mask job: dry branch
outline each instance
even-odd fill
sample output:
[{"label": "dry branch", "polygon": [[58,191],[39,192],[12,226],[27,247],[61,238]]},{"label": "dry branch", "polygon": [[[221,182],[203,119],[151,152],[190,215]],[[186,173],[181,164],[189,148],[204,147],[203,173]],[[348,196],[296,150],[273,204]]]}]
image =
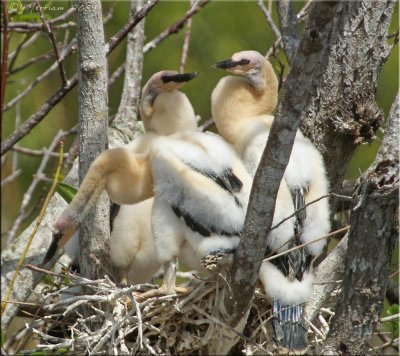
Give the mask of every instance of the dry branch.
[{"label": "dry branch", "polygon": [[[54,93],[38,111],[33,114],[9,136],[1,146],[1,155],[4,155],[16,143],[24,137],[39,123],[40,123],[43,119],[51,110],[70,90],[74,88],[77,83],[77,75],[75,75],[68,81],[68,85],[62,87]],[[156,3],[158,0],[153,0],[148,2],[136,16],[121,30],[115,35],[105,47],[107,55],[124,39],[130,29],[142,20]]]}]

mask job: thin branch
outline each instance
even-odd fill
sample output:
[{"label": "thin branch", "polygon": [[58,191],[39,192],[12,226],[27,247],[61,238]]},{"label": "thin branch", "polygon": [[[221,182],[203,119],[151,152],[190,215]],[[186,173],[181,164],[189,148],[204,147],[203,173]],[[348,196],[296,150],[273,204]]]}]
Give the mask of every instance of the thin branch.
[{"label": "thin branch", "polygon": [[[77,75],[75,74],[69,81],[69,86],[59,88],[42,106],[38,111],[33,114],[16,130],[5,140],[1,147],[1,155],[3,155],[10,150],[12,146],[28,134],[29,134],[34,127],[41,122],[46,115],[51,111],[58,102],[60,102],[69,91],[74,88],[77,83]],[[177,32],[190,17],[197,13],[199,9],[209,2],[209,0],[205,0],[200,3],[197,8],[190,12],[186,13],[184,17],[166,30],[156,38],[144,46],[143,52],[146,53],[157,46],[158,44],[164,40],[170,35]],[[155,4],[156,0],[154,0],[144,6],[131,22],[135,24],[147,15],[147,14]],[[115,46],[123,40],[120,34],[123,30],[123,34],[126,35],[126,31],[121,29],[115,37],[111,45],[111,41],[106,45],[107,55],[115,48]],[[118,42],[118,43],[114,43],[116,37]]]},{"label": "thin branch", "polygon": [[57,63],[59,68],[62,81],[65,87],[68,84],[67,79],[64,68],[59,52],[55,36],[48,21],[45,18],[44,12],[39,0],[35,0],[35,2],[38,6],[40,14],[41,19],[46,30],[49,36],[51,44],[52,44]]},{"label": "thin branch", "polygon": [[32,198],[33,193],[37,187],[43,175],[50,158],[50,153],[53,152],[60,141],[65,135],[65,131],[59,131],[53,140],[48,149],[44,155],[41,163],[30,185],[24,195],[21,205],[19,209],[19,214],[15,220],[13,225],[9,232],[8,237],[8,243],[10,243],[14,238],[19,227],[23,220],[28,206]]},{"label": "thin branch", "polygon": [[[2,78],[1,79],[1,92],[0,96],[2,105],[3,107],[5,97],[5,93],[7,78],[7,68],[8,58],[9,36],[9,25],[8,21],[9,19],[7,2],[6,0],[2,0],[2,5],[3,13],[2,11],[3,19],[3,42],[2,55],[1,74]],[[0,132],[2,132],[2,127],[3,115],[1,118],[1,123]]]},{"label": "thin branch", "polygon": [[380,319],[380,322],[387,322],[395,320],[398,320],[400,316],[399,312],[398,314],[393,315],[386,317]]},{"label": "thin branch", "polygon": [[13,70],[10,63],[9,74],[9,76],[18,72],[22,70],[39,61],[44,60],[48,60],[53,58],[54,57],[54,53],[55,52],[51,51],[50,52],[42,54],[38,56],[30,58],[30,59],[23,64],[18,67],[14,69]]},{"label": "thin branch", "polygon": [[42,106],[38,111],[33,114],[12,133],[2,145],[2,155],[12,148],[13,145],[19,141],[24,137],[31,132],[31,131],[55,106],[77,83],[78,79],[76,73],[69,81],[69,86],[59,88]]},{"label": "thin branch", "polygon": [[[15,128],[19,127],[19,126],[21,122],[21,106],[22,105],[18,104],[16,106],[15,124]],[[18,155],[14,152],[12,155],[12,171],[13,173],[16,169],[17,171],[18,163]]]},{"label": "thin branch", "polygon": [[[187,22],[186,26],[186,30],[185,32],[183,45],[181,58],[179,70],[181,74],[182,72],[183,74],[186,63],[189,48],[191,32],[192,18],[190,18]],[[195,7],[196,2],[192,0],[191,0],[190,5],[191,9],[194,5]]]},{"label": "thin branch", "polygon": [[129,21],[118,33],[111,37],[109,42],[106,46],[106,54],[109,54],[127,35],[147,14],[153,7],[157,4],[158,0],[149,0],[148,3],[143,6]]},{"label": "thin branch", "polygon": [[267,22],[271,28],[272,30],[272,31],[277,39],[281,38],[281,34],[274,21],[270,12],[265,6],[262,0],[258,0],[257,3],[260,8],[264,14],[265,17]]},{"label": "thin branch", "polygon": [[48,205],[53,194],[54,193],[61,169],[62,163],[63,147],[63,143],[61,143],[60,148],[60,156],[57,168],[55,174],[53,183],[48,193],[45,201],[38,217],[34,228],[28,240],[28,242],[22,254],[16,269],[14,272],[13,276],[8,289],[1,306],[1,313],[3,314],[7,305],[9,299],[11,295],[13,288],[15,282],[20,269],[25,259],[30,246],[43,218]]},{"label": "thin branch", "polygon": [[11,63],[15,62],[16,59],[21,50],[22,50],[28,47],[34,43],[41,35],[41,33],[34,33],[33,35],[26,40],[21,42],[14,51],[9,54],[8,59],[10,61],[10,65],[11,67]]},{"label": "thin branch", "polygon": [[207,130],[215,125],[215,123],[214,118],[213,120],[212,118],[208,120],[202,124],[199,128],[199,130],[204,132],[207,131]]},{"label": "thin branch", "polygon": [[16,179],[22,172],[22,171],[23,170],[20,169],[16,170],[7,177],[1,180],[1,187],[6,186],[4,185],[8,184]]},{"label": "thin branch", "polygon": [[[50,151],[44,148],[41,150],[37,150],[24,147],[15,145],[12,148],[13,151],[24,154],[29,155],[27,156],[41,157],[48,154],[50,158],[51,157],[54,158],[58,158],[59,154],[55,152],[48,152]],[[68,157],[68,153],[64,153],[64,157]]]},{"label": "thin branch", "polygon": [[296,211],[280,221],[280,222],[272,227],[271,230],[275,229],[289,219],[293,217],[299,212],[305,209],[309,206],[325,198],[334,197],[341,198],[339,199],[347,200],[351,201],[353,197],[341,195],[333,193],[329,193],[329,194],[322,196],[306,204],[300,208],[296,210]]},{"label": "thin branch", "polygon": [[[58,62],[56,61],[47,69],[40,75],[29,85],[18,95],[3,106],[2,111],[6,111],[9,109],[25,97],[35,86],[41,82],[46,78],[53,72],[59,68]],[[62,51],[60,57],[62,61],[68,56],[75,50],[76,46],[76,39],[73,39],[70,43],[68,47],[67,47]],[[68,88],[70,83],[67,81],[62,88]]]},{"label": "thin branch", "polygon": [[177,33],[187,22],[187,21],[209,2],[209,0],[202,0],[195,4],[184,16],[184,17],[179,20],[165,30],[161,33],[155,38],[149,42],[144,46],[144,53],[151,49],[154,48],[167,37],[172,34]]},{"label": "thin branch", "polygon": [[[63,86],[56,91],[42,106],[38,111],[33,114],[17,129],[5,140],[1,147],[1,155],[7,152],[16,143],[28,134],[39,123],[43,120],[43,119],[52,109],[70,90],[74,88],[78,80],[77,73],[68,82],[68,86]],[[144,18],[157,2],[157,0],[151,0],[144,6],[126,26],[115,35],[105,47],[107,56],[127,35],[126,28],[131,29],[143,18]]]},{"label": "thin branch", "polygon": [[108,81],[108,86],[109,86],[113,85],[116,80],[124,73],[125,69],[125,61],[120,65],[118,67],[112,74],[109,78]]},{"label": "thin branch", "polygon": [[[43,24],[35,22],[36,23],[30,22],[12,22],[8,24],[11,31],[26,30],[23,32],[30,31],[28,32],[37,31],[46,31],[46,29],[45,24]],[[75,11],[74,7],[72,7],[58,17],[49,20],[48,23],[51,25],[53,25],[64,21],[74,13]]]},{"label": "thin branch", "polygon": [[345,232],[349,230],[351,226],[346,226],[346,227],[339,229],[319,238],[312,241],[310,241],[294,247],[283,252],[274,255],[265,259],[263,259],[263,263],[264,262],[270,261],[287,254],[291,252],[299,249],[314,243],[328,238],[337,234]]}]

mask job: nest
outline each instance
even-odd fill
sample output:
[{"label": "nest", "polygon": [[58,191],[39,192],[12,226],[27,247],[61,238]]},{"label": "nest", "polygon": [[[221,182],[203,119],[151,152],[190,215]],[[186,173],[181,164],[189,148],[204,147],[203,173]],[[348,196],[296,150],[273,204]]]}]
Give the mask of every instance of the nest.
[{"label": "nest", "polygon": [[[257,289],[245,325],[235,330],[223,321],[227,315],[223,307],[228,291],[224,277],[220,275],[208,280],[192,279],[185,284],[186,292],[181,294],[167,295],[160,295],[144,298],[154,286],[150,285],[137,285],[124,288],[117,287],[109,278],[91,280],[68,272],[56,276],[56,288],[43,292],[44,304],[42,308],[45,315],[26,326],[26,331],[36,334],[40,341],[36,348],[22,353],[31,353],[35,351],[70,354],[96,354],[117,355],[150,354],[157,355],[216,354],[221,353],[235,345],[235,351],[245,354],[273,354],[274,348],[270,328],[271,311],[269,303],[265,295]],[[324,339],[325,333],[314,326],[315,330],[309,329],[315,336],[313,343],[317,344]],[[73,291],[80,292],[73,296]]]}]

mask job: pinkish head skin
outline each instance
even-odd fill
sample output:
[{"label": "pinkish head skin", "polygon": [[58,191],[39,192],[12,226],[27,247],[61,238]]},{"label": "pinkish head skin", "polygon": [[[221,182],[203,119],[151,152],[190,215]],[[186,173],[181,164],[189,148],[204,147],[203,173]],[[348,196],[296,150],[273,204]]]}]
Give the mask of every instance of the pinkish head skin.
[{"label": "pinkish head skin", "polygon": [[219,62],[213,65],[216,69],[217,68],[223,69],[231,73],[243,76],[249,79],[254,88],[261,91],[265,89],[266,85],[265,80],[262,75],[262,71],[264,66],[269,64],[265,57],[256,51],[248,50],[234,53],[230,59]]},{"label": "pinkish head skin", "polygon": [[164,70],[166,71],[161,71],[154,74],[150,79],[150,85],[151,89],[158,93],[166,91],[171,91],[180,89],[183,86],[189,81],[197,76],[198,74],[197,72],[189,73],[180,73],[175,71]]},{"label": "pinkish head skin", "polygon": [[76,230],[77,227],[76,214],[71,213],[67,207],[60,216],[57,221],[54,228],[52,236],[52,241],[43,260],[42,265],[44,265],[48,262],[54,257],[56,253],[58,248],[64,246],[65,244]]}]

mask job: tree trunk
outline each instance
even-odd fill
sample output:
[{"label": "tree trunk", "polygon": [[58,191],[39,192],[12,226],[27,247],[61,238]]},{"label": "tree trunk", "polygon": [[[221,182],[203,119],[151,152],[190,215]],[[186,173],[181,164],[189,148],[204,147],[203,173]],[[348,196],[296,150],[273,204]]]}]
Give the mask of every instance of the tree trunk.
[{"label": "tree trunk", "polygon": [[[390,53],[386,40],[395,2],[391,0],[385,1],[370,1],[341,1],[336,10],[336,15],[325,41],[324,59],[327,63],[322,80],[314,84],[318,87],[318,92],[313,98],[303,115],[301,127],[303,133],[314,142],[323,156],[332,192],[339,193],[351,159],[357,147],[363,142],[371,142],[375,137],[375,133],[382,123],[383,115],[376,105],[375,96],[380,69]],[[331,203],[332,216],[336,209],[336,201],[332,198]],[[313,36],[321,35],[314,31]]]},{"label": "tree trunk", "polygon": [[[137,121],[137,117],[140,99],[140,95],[143,61],[143,50],[144,38],[145,18],[127,35],[127,41],[126,58],[124,84],[120,105],[116,116],[112,124],[118,131],[121,131],[126,143],[133,140],[136,136],[141,126]],[[138,10],[143,6],[143,0],[131,0],[131,17],[133,17]]]},{"label": "tree trunk", "polygon": [[231,316],[231,324],[235,325],[244,315],[248,309],[254,292],[255,285],[258,279],[258,272],[264,256],[267,235],[271,226],[275,204],[276,195],[288,161],[296,133],[300,123],[300,118],[312,97],[318,95],[316,83],[321,83],[328,63],[326,56],[327,47],[327,41],[337,14],[338,2],[316,2],[312,8],[305,29],[290,72],[282,88],[282,95],[274,122],[269,135],[268,141],[259,165],[254,181],[247,213],[243,236],[237,249],[231,270],[228,276],[228,283],[231,287],[234,298],[227,298],[226,308]]},{"label": "tree trunk", "polygon": [[332,191],[339,192],[351,158],[355,150],[361,142],[371,141],[382,120],[382,114],[376,106],[374,99],[379,72],[389,53],[386,38],[395,2],[391,1],[316,2],[312,4],[303,35],[290,72],[285,82],[275,121],[254,181],[245,224],[244,234],[240,242],[228,279],[234,297],[227,300],[226,307],[231,317],[231,325],[235,325],[243,316],[250,304],[263,254],[266,236],[271,225],[277,189],[286,167],[294,137],[300,117],[302,130],[323,154]]},{"label": "tree trunk", "polygon": [[391,257],[398,234],[398,224],[396,214],[399,202],[399,163],[398,159],[399,151],[398,145],[399,105],[397,97],[389,116],[388,127],[376,160],[367,172],[362,176],[361,181],[354,195],[354,207],[350,216],[351,228],[349,232],[348,251],[345,262],[346,269],[342,289],[328,336],[324,346],[324,353],[334,353],[338,351],[348,354],[364,354],[368,352],[375,327],[378,322],[383,306],[390,266]]},{"label": "tree trunk", "polygon": [[[91,164],[102,151],[107,148],[108,104],[107,77],[107,67],[106,54],[104,48],[104,34],[102,20],[101,2],[97,0],[79,0],[75,2],[77,27],[78,49],[79,111],[79,134],[80,144],[79,167],[79,179],[81,183]],[[80,262],[81,273],[89,278],[96,279],[110,273],[111,269],[111,262],[109,252],[110,231],[109,226],[109,200],[106,193],[103,193],[94,211],[92,211],[81,225],[79,230],[80,250]],[[94,263],[92,256],[95,256],[99,263]]]}]

